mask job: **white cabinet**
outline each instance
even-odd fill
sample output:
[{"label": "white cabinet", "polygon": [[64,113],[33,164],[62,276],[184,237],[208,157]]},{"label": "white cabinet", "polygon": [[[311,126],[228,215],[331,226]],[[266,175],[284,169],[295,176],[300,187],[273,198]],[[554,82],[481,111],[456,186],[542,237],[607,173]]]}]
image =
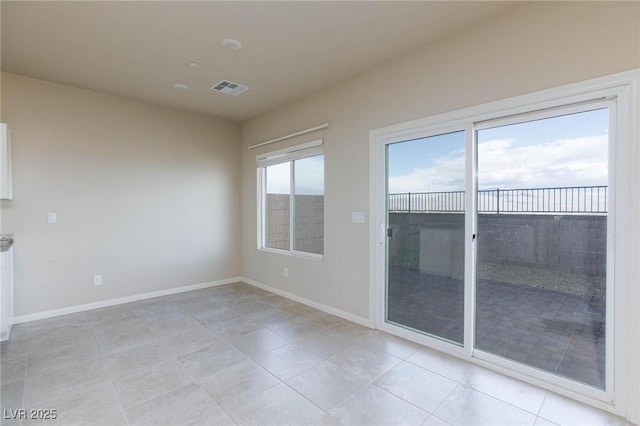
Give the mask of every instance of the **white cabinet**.
[{"label": "white cabinet", "polygon": [[13,247],[11,247],[6,251],[0,252],[0,341],[7,340],[10,336],[13,317]]},{"label": "white cabinet", "polygon": [[12,200],[12,176],[11,153],[11,132],[6,123],[0,123],[0,199],[5,199]]}]

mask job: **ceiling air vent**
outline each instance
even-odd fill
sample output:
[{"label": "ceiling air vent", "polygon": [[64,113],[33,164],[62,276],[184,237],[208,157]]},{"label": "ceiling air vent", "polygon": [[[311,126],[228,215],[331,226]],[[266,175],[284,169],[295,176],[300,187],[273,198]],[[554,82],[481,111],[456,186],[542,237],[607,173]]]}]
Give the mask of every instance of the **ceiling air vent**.
[{"label": "ceiling air vent", "polygon": [[225,80],[223,80],[212,86],[211,85],[211,90],[224,93],[229,95],[236,96],[244,92],[249,89],[249,87],[241,84]]}]

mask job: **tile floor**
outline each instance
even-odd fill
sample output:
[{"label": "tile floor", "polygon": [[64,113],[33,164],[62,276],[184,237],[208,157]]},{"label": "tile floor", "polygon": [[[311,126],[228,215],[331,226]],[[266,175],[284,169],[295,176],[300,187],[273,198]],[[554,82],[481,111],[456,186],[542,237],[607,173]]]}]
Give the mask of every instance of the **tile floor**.
[{"label": "tile floor", "polygon": [[545,391],[389,335],[354,324],[243,283],[238,283],[17,325],[10,341],[1,344],[1,392],[3,425],[30,425],[38,421],[5,419],[18,409],[57,409],[57,419],[40,422],[49,425],[287,425],[322,424],[383,425],[407,424],[426,425],[596,425],[625,424],[624,420]]}]

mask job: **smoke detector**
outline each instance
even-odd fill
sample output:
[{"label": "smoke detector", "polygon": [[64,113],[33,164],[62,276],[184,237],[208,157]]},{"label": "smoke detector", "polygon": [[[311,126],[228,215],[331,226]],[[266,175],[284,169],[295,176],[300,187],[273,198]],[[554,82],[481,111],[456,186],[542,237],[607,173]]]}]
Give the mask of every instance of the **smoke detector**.
[{"label": "smoke detector", "polygon": [[249,87],[245,85],[240,84],[225,80],[222,80],[209,88],[212,90],[234,96],[237,96],[242,93],[249,89]]},{"label": "smoke detector", "polygon": [[221,44],[222,46],[226,51],[234,53],[240,51],[242,47],[242,43],[237,40],[231,38],[227,38],[223,40],[222,39]]},{"label": "smoke detector", "polygon": [[185,84],[179,83],[175,83],[177,84],[173,84],[173,88],[178,91],[180,92],[184,92],[189,90],[189,87]]}]

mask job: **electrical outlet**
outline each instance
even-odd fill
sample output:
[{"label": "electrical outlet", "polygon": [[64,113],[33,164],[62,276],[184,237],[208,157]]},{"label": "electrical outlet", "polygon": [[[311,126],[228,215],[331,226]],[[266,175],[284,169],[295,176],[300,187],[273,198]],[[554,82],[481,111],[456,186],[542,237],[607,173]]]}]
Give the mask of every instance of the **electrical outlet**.
[{"label": "electrical outlet", "polygon": [[94,286],[102,285],[102,275],[95,275],[94,274],[93,279]]},{"label": "electrical outlet", "polygon": [[51,213],[47,213],[47,223],[51,224],[52,223],[56,223],[57,221],[57,214],[54,212],[49,212]]},{"label": "electrical outlet", "polygon": [[288,277],[289,276],[289,272],[288,268],[284,268],[284,269],[283,273],[284,277]]}]

